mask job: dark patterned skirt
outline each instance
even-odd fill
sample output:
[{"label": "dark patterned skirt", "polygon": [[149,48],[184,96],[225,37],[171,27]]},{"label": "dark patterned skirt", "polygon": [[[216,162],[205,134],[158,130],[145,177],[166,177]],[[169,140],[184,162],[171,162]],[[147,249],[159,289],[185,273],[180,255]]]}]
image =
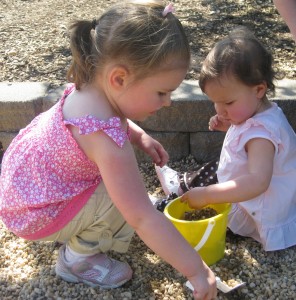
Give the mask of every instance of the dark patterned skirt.
[{"label": "dark patterned skirt", "polygon": [[200,166],[196,169],[192,170],[188,172],[182,173],[179,174],[180,184],[180,186],[184,193],[192,188],[197,187],[207,186],[212,184],[216,184],[218,182],[216,173],[218,166],[219,162],[218,160],[214,160],[207,163],[205,163]]}]

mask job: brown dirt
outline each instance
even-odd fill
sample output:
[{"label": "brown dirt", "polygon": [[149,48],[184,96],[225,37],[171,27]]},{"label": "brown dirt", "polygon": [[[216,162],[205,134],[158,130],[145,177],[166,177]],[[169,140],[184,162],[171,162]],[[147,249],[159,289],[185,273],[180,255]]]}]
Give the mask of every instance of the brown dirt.
[{"label": "brown dirt", "polygon": [[[0,41],[2,46],[0,50],[0,66],[2,70],[0,76],[0,81],[43,81],[50,82],[54,87],[65,83],[65,75],[71,60],[67,28],[70,22],[75,19],[92,19],[100,14],[104,9],[112,4],[114,0],[105,1],[99,0],[88,1],[74,0],[70,1],[58,0],[3,0],[0,4]],[[175,13],[181,20],[189,39],[193,56],[192,66],[186,78],[191,79],[198,79],[201,62],[205,57],[214,42],[223,37],[233,28],[239,25],[244,25],[250,28],[274,54],[275,67],[285,78],[296,79],[296,65],[295,44],[285,24],[273,4],[272,0],[230,0],[226,1],[218,0],[213,1],[209,0],[180,0],[174,1]]]}]

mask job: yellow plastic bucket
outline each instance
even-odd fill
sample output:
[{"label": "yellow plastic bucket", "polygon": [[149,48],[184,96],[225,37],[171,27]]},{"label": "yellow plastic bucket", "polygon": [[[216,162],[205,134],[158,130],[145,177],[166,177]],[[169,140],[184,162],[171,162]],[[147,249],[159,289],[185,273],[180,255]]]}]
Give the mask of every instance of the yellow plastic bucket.
[{"label": "yellow plastic bucket", "polygon": [[164,213],[168,219],[172,222],[177,229],[190,244],[200,255],[207,265],[212,265],[224,257],[226,235],[227,221],[228,216],[231,206],[230,204],[215,204],[207,206],[216,210],[218,214],[214,217],[196,221],[187,221],[183,219],[185,211],[193,211],[186,203],[182,203],[179,198],[176,198],[165,207]]}]

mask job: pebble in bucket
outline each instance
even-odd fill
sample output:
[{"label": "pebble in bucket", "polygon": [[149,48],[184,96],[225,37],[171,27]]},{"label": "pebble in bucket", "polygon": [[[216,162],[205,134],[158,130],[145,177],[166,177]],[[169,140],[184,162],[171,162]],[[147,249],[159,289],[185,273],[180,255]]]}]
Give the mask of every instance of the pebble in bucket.
[{"label": "pebble in bucket", "polygon": [[209,265],[212,265],[224,257],[227,222],[227,217],[230,210],[230,204],[219,204],[211,205],[210,207],[217,211],[217,215],[207,219],[195,221],[190,221],[184,220],[184,212],[193,211],[186,203],[182,203],[179,198],[178,198],[168,203],[164,210],[164,213],[177,229],[190,244],[200,255],[205,262]]}]

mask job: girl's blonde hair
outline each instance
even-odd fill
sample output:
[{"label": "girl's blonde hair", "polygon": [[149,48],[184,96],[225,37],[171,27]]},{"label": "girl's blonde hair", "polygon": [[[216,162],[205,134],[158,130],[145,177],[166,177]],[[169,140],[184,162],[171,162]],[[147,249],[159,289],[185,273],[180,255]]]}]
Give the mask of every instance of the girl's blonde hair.
[{"label": "girl's blonde hair", "polygon": [[173,58],[183,66],[188,68],[190,63],[190,47],[182,26],[180,22],[172,12],[162,16],[165,6],[162,1],[153,0],[141,1],[137,0],[118,3],[101,15],[99,19],[92,21],[78,21],[72,24],[70,28],[71,32],[70,38],[70,42],[73,59],[67,75],[68,80],[75,83],[77,89],[80,89],[82,84],[91,82],[98,71],[103,68],[106,62],[112,61],[124,65],[134,72],[137,78],[143,78],[160,69],[166,67],[165,63],[169,59]]}]

